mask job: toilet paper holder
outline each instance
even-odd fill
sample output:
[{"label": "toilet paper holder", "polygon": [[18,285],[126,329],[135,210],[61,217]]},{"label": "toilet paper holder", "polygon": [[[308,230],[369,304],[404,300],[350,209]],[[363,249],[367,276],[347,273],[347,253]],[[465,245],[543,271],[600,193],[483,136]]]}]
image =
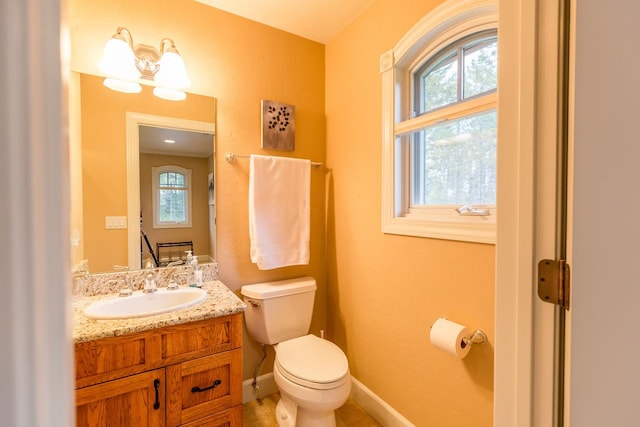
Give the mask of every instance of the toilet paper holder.
[{"label": "toilet paper holder", "polygon": [[474,344],[485,344],[488,340],[486,333],[480,329],[476,329],[472,334],[471,337],[463,337],[463,342],[465,346],[468,345],[470,346]]},{"label": "toilet paper holder", "polygon": [[[466,336],[462,338],[462,342],[461,345],[463,349],[467,346],[471,346],[474,344],[484,344],[488,342],[488,338],[485,332],[481,329],[477,329],[468,337]],[[442,316],[439,318],[443,319],[448,320],[446,316]],[[433,328],[433,324],[431,324],[429,328]]]}]

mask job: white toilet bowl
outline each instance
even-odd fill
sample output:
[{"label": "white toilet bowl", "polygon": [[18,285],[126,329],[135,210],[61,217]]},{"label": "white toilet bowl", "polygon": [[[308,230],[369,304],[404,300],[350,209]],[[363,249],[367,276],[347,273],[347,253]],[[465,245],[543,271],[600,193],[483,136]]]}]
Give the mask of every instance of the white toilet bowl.
[{"label": "white toilet bowl", "polygon": [[276,408],[276,416],[280,427],[332,427],[336,426],[334,411],[345,403],[351,391],[351,381],[347,358],[337,345],[313,335],[308,335],[279,343],[276,347],[276,359],[274,365],[274,379],[280,390],[281,399]]}]

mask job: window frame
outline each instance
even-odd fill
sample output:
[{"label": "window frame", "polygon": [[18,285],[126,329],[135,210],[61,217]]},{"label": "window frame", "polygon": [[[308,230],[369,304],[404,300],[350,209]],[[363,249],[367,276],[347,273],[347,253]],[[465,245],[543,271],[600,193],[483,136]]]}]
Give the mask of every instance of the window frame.
[{"label": "window frame", "polygon": [[465,107],[462,112],[458,103],[438,108],[420,116],[413,117],[414,106],[411,101],[414,88],[412,73],[448,46],[475,33],[498,28],[498,3],[494,0],[449,0],[436,8],[413,27],[398,43],[395,47],[380,57],[380,68],[382,84],[382,233],[495,244],[497,209],[491,206],[489,216],[461,216],[453,209],[459,206],[419,207],[411,208],[411,179],[413,172],[411,162],[411,138],[414,132],[445,118],[450,120],[497,107],[497,91],[464,100]]},{"label": "window frame", "polygon": [[[180,228],[192,228],[192,170],[175,165],[162,165],[164,166],[152,167],[152,193],[153,215],[153,229]],[[175,173],[183,175],[185,179],[185,187],[183,188],[186,193],[186,207],[187,218],[186,222],[159,222],[159,201],[160,203],[159,193],[160,189],[159,178],[162,173]]]}]

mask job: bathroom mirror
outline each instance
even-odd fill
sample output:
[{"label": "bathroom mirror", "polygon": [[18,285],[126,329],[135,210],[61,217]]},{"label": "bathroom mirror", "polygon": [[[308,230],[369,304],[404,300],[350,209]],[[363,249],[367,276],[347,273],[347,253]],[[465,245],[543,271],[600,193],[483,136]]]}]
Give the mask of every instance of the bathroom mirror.
[{"label": "bathroom mirror", "polygon": [[[151,87],[144,87],[140,94],[126,94],[113,91],[103,86],[101,77],[81,74],[79,78],[80,134],[82,172],[81,193],[81,259],[87,260],[88,272],[93,273],[142,268],[148,260],[154,267],[158,261],[161,266],[179,259],[191,246],[201,262],[215,259],[215,172],[214,168],[215,134],[215,98],[189,94],[184,102],[167,101],[153,96]],[[167,172],[163,177],[176,177],[175,171],[183,171],[188,178],[188,187],[169,188],[156,182],[155,192],[165,196],[163,205],[162,197],[154,198],[154,174],[161,177],[159,170]],[[163,140],[174,140],[173,145]]]}]

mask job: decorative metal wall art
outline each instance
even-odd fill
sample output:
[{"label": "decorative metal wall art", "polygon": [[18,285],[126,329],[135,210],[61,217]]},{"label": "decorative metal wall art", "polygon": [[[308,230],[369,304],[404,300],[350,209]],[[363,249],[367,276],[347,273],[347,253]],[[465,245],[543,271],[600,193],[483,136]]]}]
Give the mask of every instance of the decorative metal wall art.
[{"label": "decorative metal wall art", "polygon": [[267,149],[273,149],[287,151],[293,151],[295,148],[295,107],[296,106],[267,100],[261,100],[262,110],[262,138],[261,147]]}]

